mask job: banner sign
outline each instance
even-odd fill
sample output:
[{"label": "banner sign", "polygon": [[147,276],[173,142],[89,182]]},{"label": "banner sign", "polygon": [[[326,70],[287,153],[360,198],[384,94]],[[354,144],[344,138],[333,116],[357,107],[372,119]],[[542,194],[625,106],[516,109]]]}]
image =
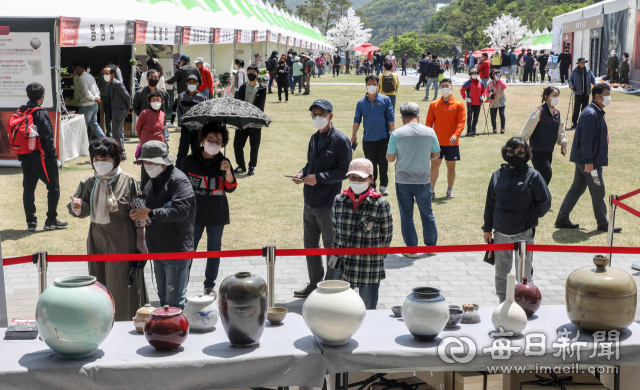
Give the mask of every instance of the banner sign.
[{"label": "banner sign", "polygon": [[182,41],[182,27],[174,25],[165,24],[140,20],[136,20],[135,41],[137,43],[168,45],[180,45]]},{"label": "banner sign", "polygon": [[135,20],[129,20],[100,19],[86,18],[81,18],[61,17],[59,25],[60,46],[97,46],[112,45],[133,44],[135,39]]},{"label": "banner sign", "polygon": [[268,30],[254,30],[254,42],[263,42],[268,40],[267,36],[268,32]]},{"label": "banner sign", "polygon": [[289,36],[287,41],[287,45],[289,46],[293,46],[294,44],[294,38],[291,36]]},{"label": "banner sign", "polygon": [[270,31],[269,41],[277,43],[279,42],[279,34]]},{"label": "banner sign", "polygon": [[250,30],[235,30],[238,32],[236,33],[237,39],[237,43],[251,43],[252,41],[252,31]]},{"label": "banner sign", "polygon": [[279,43],[283,44],[287,44],[287,36],[285,36],[281,34],[280,36]]},{"label": "banner sign", "polygon": [[222,28],[219,28],[215,29],[215,34],[214,43],[219,44],[226,44],[235,43],[236,36],[235,35],[235,31],[234,29]]},{"label": "banner sign", "polygon": [[596,16],[570,22],[563,23],[563,33],[568,33],[577,31],[585,29],[598,28],[603,27],[603,15],[598,15]]},{"label": "banner sign", "polygon": [[215,28],[213,28],[190,26],[183,27],[182,40],[182,45],[199,44],[210,44],[214,43]]}]

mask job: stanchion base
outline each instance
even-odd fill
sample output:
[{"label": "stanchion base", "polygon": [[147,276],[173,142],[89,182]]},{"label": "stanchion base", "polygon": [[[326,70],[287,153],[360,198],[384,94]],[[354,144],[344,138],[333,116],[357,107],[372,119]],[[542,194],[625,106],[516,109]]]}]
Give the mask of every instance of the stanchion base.
[{"label": "stanchion base", "polygon": [[635,271],[636,270],[640,271],[640,262],[635,262],[633,264],[632,262],[632,267]]}]

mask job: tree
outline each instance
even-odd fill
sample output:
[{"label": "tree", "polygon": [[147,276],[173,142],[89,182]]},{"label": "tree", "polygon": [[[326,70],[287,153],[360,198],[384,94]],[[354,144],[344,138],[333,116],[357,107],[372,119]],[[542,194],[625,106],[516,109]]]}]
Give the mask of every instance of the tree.
[{"label": "tree", "polygon": [[285,0],[273,0],[271,3],[272,6],[277,6],[278,8],[278,9],[286,11],[290,13],[292,13],[292,12],[291,8],[288,7]]},{"label": "tree", "polygon": [[423,50],[418,43],[418,34],[411,32],[409,33],[405,33],[398,37],[396,42],[395,37],[390,37],[383,43],[379,46],[383,53],[393,50],[399,57],[406,53],[409,60],[418,60]]},{"label": "tree", "polygon": [[483,31],[490,40],[489,45],[491,47],[498,47],[507,50],[511,47],[517,48],[521,46],[528,29],[527,26],[522,25],[521,18],[503,14],[499,17]]},{"label": "tree", "polygon": [[345,16],[344,16],[336,23],[335,27],[327,31],[326,36],[327,41],[336,48],[340,48],[346,51],[346,74],[350,73],[349,66],[349,51],[352,50],[359,45],[368,41],[371,36],[371,29],[365,28],[359,17],[355,13],[354,8],[349,8]]},{"label": "tree", "polygon": [[325,36],[327,31],[334,26],[336,21],[345,15],[347,11],[353,4],[348,0],[305,0],[304,4],[296,6],[297,13],[300,18],[310,23],[314,27],[318,27]]},{"label": "tree", "polygon": [[324,0],[305,0],[304,4],[298,5],[296,9],[297,16],[303,20],[308,22],[312,27],[322,28],[325,24],[324,13],[325,10],[324,5]]}]

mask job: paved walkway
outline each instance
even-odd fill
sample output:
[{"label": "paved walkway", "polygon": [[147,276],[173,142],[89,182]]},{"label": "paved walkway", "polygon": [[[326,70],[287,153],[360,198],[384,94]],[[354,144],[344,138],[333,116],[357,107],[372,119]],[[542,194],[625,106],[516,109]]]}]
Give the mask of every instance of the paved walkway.
[{"label": "paved walkway", "polygon": [[[451,304],[477,303],[481,306],[496,306],[498,302],[495,292],[493,267],[482,261],[483,252],[466,253],[446,253],[414,259],[393,255],[388,256],[385,262],[387,277],[381,284],[378,309],[387,309],[395,305],[401,305],[412,288],[419,286],[433,286],[441,289],[444,296]],[[565,304],[564,287],[567,276],[576,268],[593,265],[592,256],[588,254],[538,253],[534,255],[534,282],[541,290],[544,304]],[[32,263],[4,267],[9,318],[33,318],[38,297],[36,267]],[[275,271],[277,304],[299,314],[304,300],[293,296],[293,291],[304,287],[308,279],[306,260],[300,257],[277,257]],[[222,259],[218,284],[227,276],[240,271],[250,271],[266,279],[267,268],[264,259],[260,257]],[[56,277],[87,274],[87,264],[83,262],[73,263],[50,263],[47,282],[51,284]],[[193,264],[191,278],[188,287],[188,296],[202,292],[206,259],[196,259]],[[613,265],[633,275],[636,283],[640,283],[640,273],[631,269],[631,262],[640,261],[640,255],[614,255]],[[146,265],[145,272],[148,292],[154,305],[159,305],[153,284],[150,266]]]}]

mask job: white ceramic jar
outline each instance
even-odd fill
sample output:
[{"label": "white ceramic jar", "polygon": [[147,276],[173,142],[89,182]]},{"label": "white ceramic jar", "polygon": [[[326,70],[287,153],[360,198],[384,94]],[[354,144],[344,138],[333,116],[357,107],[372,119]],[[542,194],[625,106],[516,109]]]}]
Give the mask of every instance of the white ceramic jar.
[{"label": "white ceramic jar", "polygon": [[445,327],[449,318],[450,309],[449,305],[445,299],[440,293],[440,289],[429,287],[419,287],[413,289],[411,294],[405,299],[402,310],[404,322],[410,332],[417,341],[431,341],[435,340],[437,336]]},{"label": "white ceramic jar", "polygon": [[347,344],[348,340],[358,331],[364,320],[366,313],[366,308],[364,302],[356,292],[350,288],[350,284],[345,281],[333,280],[318,283],[317,288],[307,298],[302,309],[302,315],[306,324],[313,334],[325,344],[331,346],[338,346]]},{"label": "white ceramic jar", "polygon": [[515,301],[515,274],[508,274],[507,279],[507,283],[506,300],[495,309],[492,316],[492,323],[497,331],[503,330],[503,332],[513,332],[512,336],[518,336],[525,328],[527,324],[527,316],[525,312]]},{"label": "white ceramic jar", "polygon": [[218,318],[219,316],[214,303],[215,299],[213,296],[200,294],[197,296],[188,297],[187,300],[184,311],[184,315],[186,316],[189,323],[189,329],[193,331],[198,331],[202,332],[212,330],[218,322]]}]

